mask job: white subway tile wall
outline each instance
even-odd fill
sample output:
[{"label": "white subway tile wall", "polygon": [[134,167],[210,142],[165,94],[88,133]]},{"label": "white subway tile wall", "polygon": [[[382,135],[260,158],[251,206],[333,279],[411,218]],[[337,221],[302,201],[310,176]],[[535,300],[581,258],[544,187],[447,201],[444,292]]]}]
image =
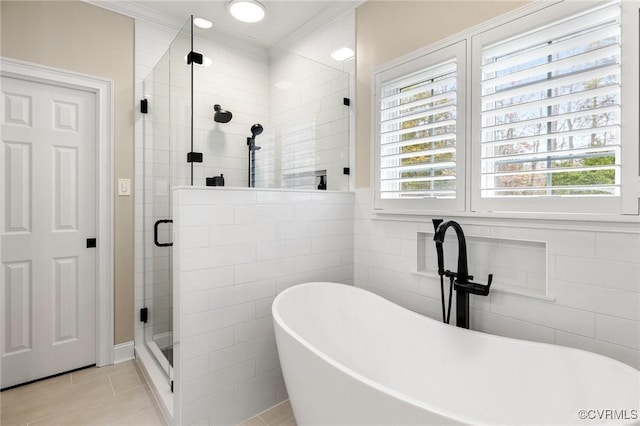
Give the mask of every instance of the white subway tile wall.
[{"label": "white subway tile wall", "polygon": [[[176,322],[175,351],[180,354],[175,366],[178,393],[181,407],[177,423],[187,425],[202,423],[217,425],[238,423],[285,399],[287,395],[277,355],[270,306],[277,293],[295,284],[312,281],[330,281],[353,284],[353,231],[354,193],[320,192],[287,190],[212,188],[180,188],[173,191],[174,215],[174,252],[176,259],[174,274],[174,302]],[[207,237],[197,238],[197,232]]]},{"label": "white subway tile wall", "polygon": [[[194,42],[194,49],[213,61],[210,67],[195,66],[194,71],[194,151],[203,153],[204,159],[202,163],[196,163],[194,169],[194,185],[205,185],[205,178],[224,174],[225,186],[247,187],[248,160],[247,137],[251,135],[251,126],[256,123],[261,123],[266,131],[271,127],[269,98],[270,94],[269,81],[269,63],[268,54],[266,50],[232,38],[227,38],[213,42],[197,38]],[[233,113],[233,119],[227,123],[218,123],[213,121],[215,104],[219,104],[223,109]],[[185,181],[177,184],[189,184]]]},{"label": "white subway tile wall", "polygon": [[[498,335],[580,348],[614,358],[640,369],[640,228],[637,223],[619,224],[570,224],[542,222],[485,221],[460,217],[454,219],[461,223],[466,234],[470,236],[469,265],[470,272],[478,282],[486,282],[486,272],[494,272],[496,283],[544,296],[543,289],[551,300],[494,291],[487,297],[471,296],[471,328]],[[356,191],[354,258],[355,285],[377,293],[407,308],[441,320],[440,290],[438,276],[422,276],[411,273],[421,266],[428,272],[436,268],[432,245],[433,227],[430,216],[423,220],[391,218],[374,218],[370,189],[360,189]],[[450,263],[448,269],[456,270],[457,248],[455,237],[447,237],[445,244],[445,257]],[[527,280],[508,284],[503,274],[514,280]],[[451,316],[455,319],[455,307]]]},{"label": "white subway tile wall", "polygon": [[328,190],[349,190],[349,176],[342,171],[349,166],[349,130],[350,108],[343,103],[344,98],[350,98],[350,77],[348,73],[286,51],[272,57],[270,64],[270,105],[272,129],[258,141],[262,148],[258,153],[256,163],[256,186],[308,189],[316,189],[320,182],[320,175],[324,175]]}]

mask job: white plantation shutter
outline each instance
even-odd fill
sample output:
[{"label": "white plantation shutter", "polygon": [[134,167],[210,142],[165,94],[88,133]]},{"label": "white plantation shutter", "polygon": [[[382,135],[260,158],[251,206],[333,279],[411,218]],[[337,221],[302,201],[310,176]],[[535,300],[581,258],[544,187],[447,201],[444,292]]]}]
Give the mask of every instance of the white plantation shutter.
[{"label": "white plantation shutter", "polygon": [[481,106],[481,194],[482,198],[501,197],[552,196],[619,196],[620,189],[620,3],[614,2],[483,47],[481,78],[482,95]]},{"label": "white plantation shutter", "polygon": [[422,68],[407,75],[402,75],[384,82],[379,87],[379,148],[379,198],[384,199],[425,199],[456,198],[456,158],[458,123],[458,60],[454,56]]}]

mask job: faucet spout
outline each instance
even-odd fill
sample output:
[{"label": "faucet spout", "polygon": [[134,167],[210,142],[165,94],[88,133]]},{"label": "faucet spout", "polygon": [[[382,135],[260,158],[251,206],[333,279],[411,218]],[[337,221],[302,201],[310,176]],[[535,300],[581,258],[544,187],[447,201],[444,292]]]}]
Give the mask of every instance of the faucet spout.
[{"label": "faucet spout", "polygon": [[[448,229],[451,227],[455,230],[458,242],[458,252],[457,271],[455,274],[457,283],[466,283],[469,279],[473,279],[473,277],[468,275],[467,251],[466,246],[466,240],[461,226],[456,221],[445,221],[439,220],[440,222],[435,231],[434,240],[436,243],[436,249],[438,253],[438,273],[441,275],[445,274],[444,267],[444,261],[442,251],[445,235]],[[437,220],[439,219],[434,219],[434,227]]]}]

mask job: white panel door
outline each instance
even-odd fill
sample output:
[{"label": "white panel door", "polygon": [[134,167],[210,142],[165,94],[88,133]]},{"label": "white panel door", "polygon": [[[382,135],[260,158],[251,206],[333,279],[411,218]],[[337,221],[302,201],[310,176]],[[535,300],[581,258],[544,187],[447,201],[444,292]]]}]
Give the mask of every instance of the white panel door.
[{"label": "white panel door", "polygon": [[0,209],[1,244],[0,303],[2,310],[1,345],[1,388],[11,386],[95,363],[96,351],[95,330],[96,248],[87,248],[87,239],[96,237],[96,93],[2,76],[0,171],[0,189],[3,203]]}]

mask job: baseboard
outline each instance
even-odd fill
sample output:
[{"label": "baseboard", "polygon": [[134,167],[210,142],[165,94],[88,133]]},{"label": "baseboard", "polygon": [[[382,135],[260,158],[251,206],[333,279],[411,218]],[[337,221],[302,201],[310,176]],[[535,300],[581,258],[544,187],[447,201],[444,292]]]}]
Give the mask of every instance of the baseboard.
[{"label": "baseboard", "polygon": [[135,358],[134,351],[134,341],[129,341],[131,342],[127,342],[115,345],[113,349],[113,354],[114,364],[116,364],[134,359]]}]

